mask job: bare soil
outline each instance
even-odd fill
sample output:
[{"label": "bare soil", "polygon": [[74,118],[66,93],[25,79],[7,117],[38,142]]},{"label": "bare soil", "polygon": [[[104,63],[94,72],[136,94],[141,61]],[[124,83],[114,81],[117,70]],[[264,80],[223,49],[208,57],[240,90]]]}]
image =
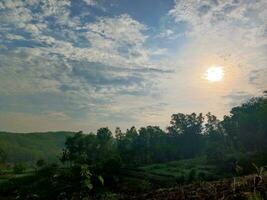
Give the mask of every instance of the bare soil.
[{"label": "bare soil", "polygon": [[217,181],[207,182],[200,182],[182,186],[178,186],[173,188],[165,189],[159,189],[155,191],[148,193],[140,195],[134,196],[129,196],[122,199],[143,200],[190,200],[192,199],[197,200],[201,200],[205,199],[210,200],[217,200],[250,199],[254,200],[262,199],[267,200],[267,176],[264,176],[262,180],[259,184],[255,185],[255,178],[254,174],[249,176],[239,177],[237,178],[225,179]]}]

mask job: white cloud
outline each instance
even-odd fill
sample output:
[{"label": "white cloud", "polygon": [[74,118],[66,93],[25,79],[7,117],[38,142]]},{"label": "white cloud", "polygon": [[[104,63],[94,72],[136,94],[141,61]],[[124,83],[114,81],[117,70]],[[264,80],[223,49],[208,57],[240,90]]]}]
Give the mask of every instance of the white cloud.
[{"label": "white cloud", "polygon": [[[63,118],[67,111],[69,118],[85,118],[83,124],[75,123],[88,128],[87,121],[98,123],[103,119],[117,121],[130,119],[137,120],[143,102],[150,104],[156,91],[158,76],[155,74],[161,72],[155,70],[142,72],[142,70],[153,68],[162,69],[162,63],[152,61],[151,56],[165,55],[167,49],[149,49],[146,45],[148,37],[147,31],[148,27],[126,14],[109,17],[100,17],[89,21],[84,19],[83,13],[75,16],[72,12],[71,1],[63,0],[57,1],[53,0],[47,1],[28,0],[19,2],[13,1],[9,4],[0,3],[1,15],[1,22],[4,26],[1,30],[4,37],[6,48],[1,54],[0,80],[1,86],[0,91],[5,107],[5,111],[15,112],[10,119],[17,118],[22,119],[23,114],[16,114],[16,112],[26,112],[25,117],[31,119],[40,113],[39,120],[46,120],[50,118]],[[114,107],[125,104],[125,107],[113,112]],[[86,1],[87,5],[92,6],[98,5],[93,1]],[[130,109],[126,110],[128,104],[132,104]],[[133,104],[133,98],[135,102],[138,96],[138,103]],[[58,127],[52,121],[51,126]],[[119,98],[122,94],[126,98]],[[22,120],[21,126],[26,122]],[[8,101],[9,97],[13,101]]]},{"label": "white cloud", "polygon": [[176,0],[174,8],[168,13],[175,18],[176,22],[187,22],[191,27],[191,36],[203,38],[203,35],[211,39],[227,39],[233,42],[247,46],[251,46],[253,47],[267,44],[266,33],[267,25],[266,21],[267,17],[267,3],[265,0],[253,1],[248,0],[240,1],[234,0],[230,1],[216,0],[205,0],[201,1],[189,0]]},{"label": "white cloud", "polygon": [[96,6],[97,4],[97,0],[82,0],[89,6]]},{"label": "white cloud", "polygon": [[[87,122],[94,127],[123,122],[128,125],[150,123],[161,124],[167,122],[173,111],[186,112],[195,111],[200,112],[209,110],[221,115],[226,113],[227,102],[220,100],[221,96],[227,96],[231,92],[244,90],[249,94],[255,94],[255,87],[263,86],[266,82],[264,78],[266,63],[266,21],[266,2],[262,0],[252,3],[248,0],[241,1],[191,0],[175,0],[175,7],[167,14],[166,19],[172,17],[177,24],[169,23],[159,27],[160,33],[137,20],[127,14],[114,15],[106,13],[100,17],[91,16],[90,8],[99,6],[99,2],[94,0],[84,0],[81,5],[85,8],[80,10],[71,7],[78,2],[67,0],[47,0],[43,1],[33,0],[20,1],[12,0],[0,2],[1,42],[0,85],[0,93],[6,108],[15,112],[26,111],[29,121],[41,112],[40,120],[46,120],[50,118],[61,118],[69,122],[69,118],[77,119],[75,127],[88,127]],[[203,68],[212,64],[223,65],[231,75],[227,84],[213,87],[198,79],[201,75]],[[249,72],[253,69],[257,70],[249,83]],[[10,120],[17,118],[16,113],[10,115]],[[50,121],[49,125],[56,127],[55,123]],[[19,114],[19,119],[23,119],[23,114]],[[167,75],[163,70],[173,73]],[[184,49],[178,49],[182,43]],[[173,39],[166,42],[164,38]],[[8,98],[13,99],[9,103]]]}]

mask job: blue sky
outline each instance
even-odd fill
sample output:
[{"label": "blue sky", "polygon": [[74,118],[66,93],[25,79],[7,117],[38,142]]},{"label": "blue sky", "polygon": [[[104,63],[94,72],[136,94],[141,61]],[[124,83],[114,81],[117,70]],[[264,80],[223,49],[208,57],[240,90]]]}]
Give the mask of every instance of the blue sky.
[{"label": "blue sky", "polygon": [[[94,131],[100,127],[108,126],[112,129],[119,125],[122,129],[132,126],[160,125],[163,129],[169,124],[171,114],[179,112],[189,113],[194,112],[211,112],[221,118],[228,113],[231,107],[240,104],[250,97],[261,94],[267,87],[267,2],[262,0],[116,0],[12,0],[2,0],[0,6],[0,130],[25,132],[32,131],[65,130],[75,130]],[[202,77],[210,66],[220,66],[224,72],[224,78],[218,82],[211,82]]]}]

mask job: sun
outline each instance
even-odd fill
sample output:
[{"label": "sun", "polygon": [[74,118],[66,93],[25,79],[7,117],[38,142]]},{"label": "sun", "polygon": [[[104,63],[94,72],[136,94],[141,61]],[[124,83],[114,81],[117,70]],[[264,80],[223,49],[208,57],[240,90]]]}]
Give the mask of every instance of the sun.
[{"label": "sun", "polygon": [[224,71],[222,67],[220,66],[212,66],[210,67],[206,70],[206,71],[204,75],[204,78],[208,80],[209,81],[213,82],[217,82],[222,81],[222,80],[224,76]]}]

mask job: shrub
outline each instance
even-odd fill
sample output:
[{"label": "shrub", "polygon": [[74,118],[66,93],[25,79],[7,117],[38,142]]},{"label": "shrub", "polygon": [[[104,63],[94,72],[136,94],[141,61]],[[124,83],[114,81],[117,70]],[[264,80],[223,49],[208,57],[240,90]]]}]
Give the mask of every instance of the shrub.
[{"label": "shrub", "polygon": [[181,176],[176,177],[176,179],[175,179],[177,184],[184,184],[185,180],[185,176],[183,175],[179,175]]},{"label": "shrub", "polygon": [[45,162],[43,159],[39,159],[38,161],[37,159],[36,165],[39,169],[40,168],[44,166],[45,166],[46,163]]},{"label": "shrub", "polygon": [[191,169],[188,175],[188,182],[191,182],[195,180],[196,176],[196,169]]},{"label": "shrub", "polygon": [[14,165],[13,169],[13,173],[16,174],[21,174],[25,171],[26,167],[21,163],[18,163]]},{"label": "shrub", "polygon": [[201,181],[205,181],[207,178],[207,176],[205,172],[199,172],[198,175],[198,179]]}]

